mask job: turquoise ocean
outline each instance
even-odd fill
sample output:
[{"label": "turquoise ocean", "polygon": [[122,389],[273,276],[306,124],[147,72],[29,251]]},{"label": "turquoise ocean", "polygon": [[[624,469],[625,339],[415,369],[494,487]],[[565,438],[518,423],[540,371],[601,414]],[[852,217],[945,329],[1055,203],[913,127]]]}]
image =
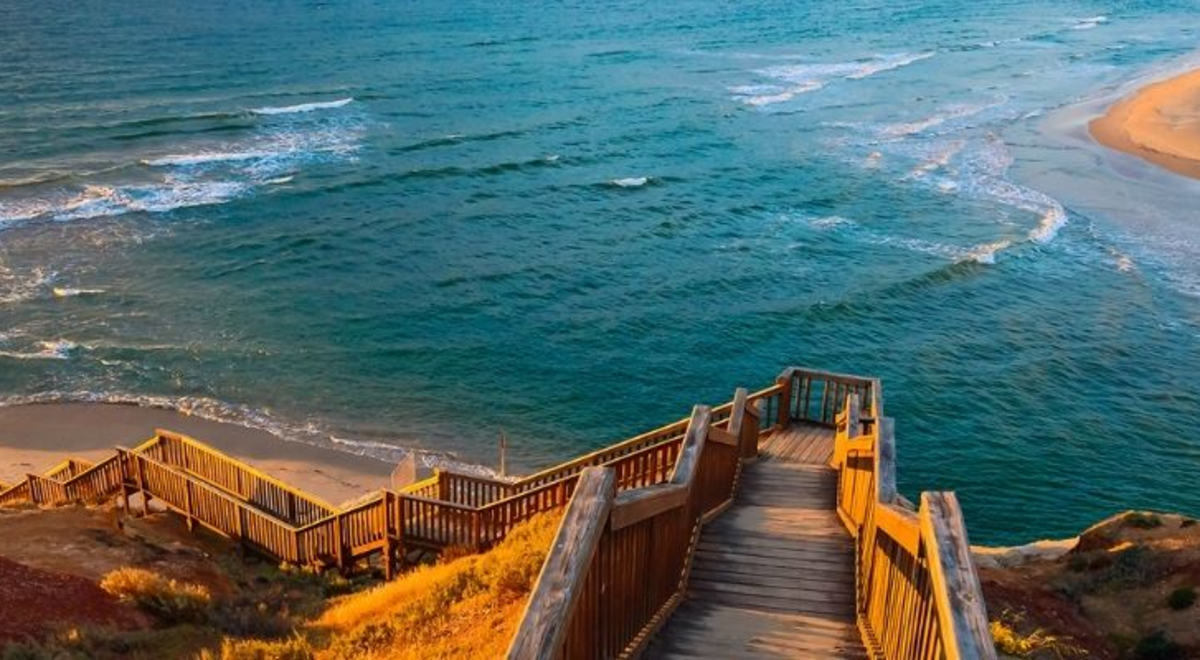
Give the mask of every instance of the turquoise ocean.
[{"label": "turquoise ocean", "polygon": [[493,463],[498,434],[508,434],[516,464],[543,465],[685,416],[693,403],[723,403],[737,386],[764,387],[788,364],[879,376],[897,429],[901,490],[912,499],[923,489],[958,490],[975,543],[1005,543],[1070,533],[1118,509],[1141,507],[1200,513],[1200,184],[1096,147],[1085,135],[1085,120],[1136,83],[1196,64],[1200,14],[1198,2],[762,2],[237,2],[8,0],[0,5],[0,399],[7,405],[38,401],[108,401],[167,407],[271,430],[285,440],[323,444],[392,461],[417,448],[428,462]]}]

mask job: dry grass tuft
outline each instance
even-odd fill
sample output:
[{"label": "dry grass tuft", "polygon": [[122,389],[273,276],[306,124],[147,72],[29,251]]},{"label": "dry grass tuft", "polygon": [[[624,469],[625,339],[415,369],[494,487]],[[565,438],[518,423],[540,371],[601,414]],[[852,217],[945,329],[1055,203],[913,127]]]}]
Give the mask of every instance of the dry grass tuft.
[{"label": "dry grass tuft", "polygon": [[561,512],[546,513],[513,530],[505,540],[488,552],[422,568],[398,580],[363,593],[347,597],[327,611],[315,624],[329,635],[329,647],[316,657],[333,659],[408,660],[443,658],[491,658],[503,656],[558,527]]},{"label": "dry grass tuft", "polygon": [[148,570],[130,567],[125,567],[110,572],[100,581],[100,588],[122,601],[130,602],[167,624],[198,622],[205,619],[211,599],[209,591],[204,586],[178,582]]},{"label": "dry grass tuft", "polygon": [[1020,615],[1007,610],[1002,614],[1000,619],[991,621],[989,627],[997,650],[1007,655],[1025,658],[1039,657],[1044,658],[1053,657],[1059,660],[1087,656],[1086,650],[1072,644],[1071,637],[1053,635],[1040,628],[1026,634],[1020,633],[1017,628],[1023,619]]}]

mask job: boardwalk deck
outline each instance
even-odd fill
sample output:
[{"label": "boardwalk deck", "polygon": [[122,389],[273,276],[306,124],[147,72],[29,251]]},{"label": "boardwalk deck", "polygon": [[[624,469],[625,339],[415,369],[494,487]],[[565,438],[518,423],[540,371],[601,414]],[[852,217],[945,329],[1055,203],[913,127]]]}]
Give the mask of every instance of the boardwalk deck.
[{"label": "boardwalk deck", "polygon": [[867,658],[854,619],[854,545],[835,512],[837,474],[827,465],[833,450],[833,429],[804,423],[793,425],[763,441],[758,462],[745,466],[741,488],[732,507],[703,530],[691,570],[688,595],[646,654],[652,658]]}]

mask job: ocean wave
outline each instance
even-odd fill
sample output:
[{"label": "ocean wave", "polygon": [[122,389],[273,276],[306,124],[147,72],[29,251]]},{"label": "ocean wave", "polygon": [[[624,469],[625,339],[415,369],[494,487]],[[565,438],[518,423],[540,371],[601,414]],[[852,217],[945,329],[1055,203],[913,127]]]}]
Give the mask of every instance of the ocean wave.
[{"label": "ocean wave", "polygon": [[332,101],[320,102],[313,102],[287,106],[269,106],[251,109],[250,112],[259,115],[277,115],[303,113],[307,113],[317,110],[337,108],[345,106],[354,101],[353,97],[344,98]]},{"label": "ocean wave", "polygon": [[643,177],[634,177],[614,179],[609,182],[611,185],[623,188],[639,187],[644,186],[651,181],[650,177],[641,176]]},{"label": "ocean wave", "polygon": [[1076,31],[1093,29],[1108,22],[1109,20],[1107,16],[1101,15],[1081,19],[1069,28]]},{"label": "ocean wave", "polygon": [[1027,231],[1027,237],[1030,241],[1043,244],[1051,242],[1069,221],[1068,212],[1058,200],[1040,191],[1016,183],[1007,179],[1007,173],[1013,162],[1013,156],[1007,145],[997,136],[990,134],[983,140],[976,142],[971,150],[965,156],[961,165],[964,178],[959,190],[969,196],[990,200],[1035,215],[1038,219],[1037,225]]},{"label": "ocean wave", "polygon": [[[140,159],[141,170],[104,174],[105,183],[86,183],[16,195],[0,200],[0,226],[42,220],[68,221],[113,216],[136,212],[161,213],[183,208],[225,203],[250,195],[258,186],[286,184],[302,166],[313,163],[352,159],[361,145],[361,123],[356,121],[323,121],[274,128],[229,144],[207,144],[190,151],[181,150]],[[119,177],[128,181],[112,181]]]},{"label": "ocean wave", "polygon": [[142,164],[155,167],[170,166],[182,166],[201,165],[214,163],[237,162],[267,158],[278,155],[277,153],[268,151],[249,151],[209,152],[205,151],[191,154],[176,154],[141,160]]},{"label": "ocean wave", "polygon": [[879,136],[886,139],[907,137],[926,132],[930,129],[976,116],[985,111],[1003,105],[1003,99],[984,103],[958,103],[945,105],[937,112],[928,117],[917,120],[883,125],[876,131]]},{"label": "ocean wave", "polygon": [[877,232],[864,227],[856,221],[835,215],[817,217],[801,216],[801,219],[809,228],[824,232],[841,232],[852,233],[857,240],[872,245],[897,247],[913,252],[941,258],[954,263],[972,262],[989,265],[994,264],[998,253],[1012,246],[1012,240],[1003,239],[964,247],[911,237],[907,237]]},{"label": "ocean wave", "polygon": [[68,179],[74,175],[69,171],[59,170],[51,170],[43,171],[15,178],[7,179],[0,179],[0,190],[44,185],[50,183]]},{"label": "ocean wave", "polygon": [[838,80],[861,80],[883,72],[902,68],[934,56],[935,52],[885,54],[849,62],[796,64],[779,65],[756,71],[757,75],[776,82],[768,84],[733,87],[729,89],[734,99],[748,105],[761,107],[789,101],[800,95],[819,90]]},{"label": "ocean wave", "polygon": [[53,271],[38,266],[26,273],[18,272],[0,263],[0,304],[13,304],[33,299],[43,294],[46,286],[53,282],[57,274]]},{"label": "ocean wave", "polygon": [[41,359],[65,360],[70,358],[72,352],[80,346],[76,343],[62,339],[51,341],[39,341],[36,345],[38,350],[28,352],[0,350],[0,357],[24,360]]},{"label": "ocean wave", "polygon": [[331,430],[313,420],[300,423],[280,419],[268,411],[205,397],[178,397],[85,391],[49,391],[31,395],[18,395],[0,399],[0,407],[37,404],[64,403],[97,403],[133,406],[173,411],[206,420],[240,426],[266,432],[282,441],[310,445],[393,463],[412,455],[420,467],[448,469],[461,473],[492,477],[496,474],[491,468],[458,459],[451,453],[380,441],[345,437],[344,432]]}]

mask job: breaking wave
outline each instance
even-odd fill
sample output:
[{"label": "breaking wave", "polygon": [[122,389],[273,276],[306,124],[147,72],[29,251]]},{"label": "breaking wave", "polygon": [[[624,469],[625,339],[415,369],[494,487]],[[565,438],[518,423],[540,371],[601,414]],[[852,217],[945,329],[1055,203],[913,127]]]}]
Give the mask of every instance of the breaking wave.
[{"label": "breaking wave", "polygon": [[270,106],[251,109],[250,112],[259,115],[275,115],[305,113],[311,112],[317,110],[339,108],[347,105],[354,101],[353,97],[324,102],[314,102],[285,106],[274,107]]},{"label": "breaking wave", "polygon": [[37,359],[67,360],[79,345],[67,340],[60,339],[52,341],[40,341],[36,343],[36,350],[24,352],[18,351],[0,350],[0,357],[24,360]]},{"label": "breaking wave", "polygon": [[[418,466],[429,468],[451,469],[457,472],[485,476],[496,476],[491,468],[457,459],[453,454],[380,441],[342,437],[319,423],[311,421],[300,423],[281,420],[270,412],[243,405],[229,403],[206,397],[176,397],[83,391],[50,391],[31,395],[19,395],[0,399],[0,407],[36,404],[63,403],[97,403],[133,406],[173,411],[211,421],[241,426],[266,432],[283,441],[305,444],[393,463],[412,454]],[[68,353],[76,346],[66,342],[71,345],[62,349]]]},{"label": "breaking wave", "polygon": [[849,62],[833,63],[786,64],[755,71],[757,75],[773,82],[762,84],[729,88],[734,99],[747,105],[761,107],[789,101],[800,95],[819,90],[838,80],[856,81],[870,77],[882,72],[898,69],[935,56],[935,52],[885,54]]}]

